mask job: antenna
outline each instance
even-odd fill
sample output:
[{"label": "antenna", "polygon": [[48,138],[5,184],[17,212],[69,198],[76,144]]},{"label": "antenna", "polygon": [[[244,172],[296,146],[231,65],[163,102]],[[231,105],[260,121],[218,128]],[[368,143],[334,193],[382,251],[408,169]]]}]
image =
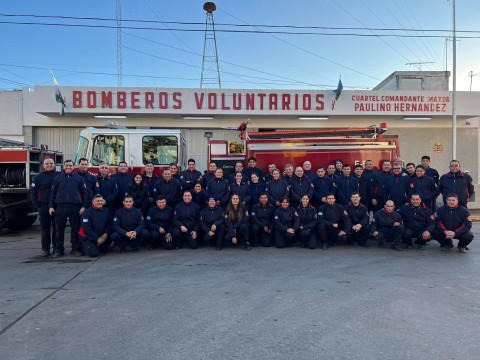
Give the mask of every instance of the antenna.
[{"label": "antenna", "polygon": [[205,34],[202,66],[201,81],[200,88],[209,87],[216,87],[221,88],[221,84],[218,60],[218,56],[214,23],[213,13],[216,9],[216,5],[212,2],[205,2],[203,8],[206,12]]},{"label": "antenna", "polygon": [[423,70],[421,68],[421,66],[424,64],[432,64],[435,62],[431,62],[424,61],[420,62],[414,62],[406,63],[406,65],[411,65],[416,66],[419,71]]},{"label": "antenna", "polygon": [[472,71],[469,72],[470,79],[471,77],[470,82],[470,91],[472,91],[472,83],[473,77],[479,75],[480,73],[475,73]]}]

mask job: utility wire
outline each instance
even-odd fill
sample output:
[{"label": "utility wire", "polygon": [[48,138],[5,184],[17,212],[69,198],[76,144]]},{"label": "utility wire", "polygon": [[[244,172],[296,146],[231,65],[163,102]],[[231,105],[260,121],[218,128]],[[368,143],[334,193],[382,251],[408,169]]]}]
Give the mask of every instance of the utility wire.
[{"label": "utility wire", "polygon": [[[450,37],[450,35],[417,35],[399,34],[395,35],[389,34],[372,34],[350,33],[337,33],[315,32],[302,32],[280,31],[239,30],[220,29],[216,27],[216,32],[231,33],[260,34],[272,34],[295,35],[305,35],[328,36],[340,36],[363,37],[393,37],[416,38],[441,38]],[[145,27],[119,26],[84,24],[49,23],[41,22],[31,22],[9,21],[0,21],[0,24],[13,25],[28,25],[41,26],[64,27],[69,27],[73,28],[77,27],[90,28],[120,29],[141,30],[164,31],[197,32],[204,32],[204,29],[165,28]],[[480,36],[456,36],[460,39],[479,39]],[[480,32],[475,31],[475,33],[480,33]]]},{"label": "utility wire", "polygon": [[[409,28],[387,28],[389,27],[382,28],[360,27],[338,27],[316,26],[283,25],[251,24],[216,23],[214,24],[218,26],[245,27],[255,27],[278,28],[307,29],[339,30],[362,30],[385,31],[425,32],[451,32],[451,29],[433,29]],[[60,19],[83,20],[108,21],[116,22],[116,19],[112,18],[90,17],[79,17],[69,16],[47,15],[19,14],[4,14],[0,13],[0,16],[7,17],[21,17],[44,18]],[[169,21],[130,19],[122,19],[122,22],[154,23],[166,24],[189,25],[195,25],[204,26],[205,22],[191,22]],[[480,33],[480,30],[455,30],[459,33]]]}]

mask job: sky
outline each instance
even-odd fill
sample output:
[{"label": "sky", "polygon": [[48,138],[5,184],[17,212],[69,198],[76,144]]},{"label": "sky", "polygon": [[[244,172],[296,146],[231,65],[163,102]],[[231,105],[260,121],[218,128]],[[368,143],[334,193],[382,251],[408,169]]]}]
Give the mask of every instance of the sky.
[{"label": "sky", "polygon": [[[295,0],[217,0],[213,15],[216,29],[216,40],[222,89],[335,89],[340,75],[345,89],[372,89],[394,71],[436,70],[452,70],[452,41],[445,40],[452,37],[452,0]],[[60,86],[100,86],[115,87],[119,85],[117,53],[116,0],[57,1],[17,0],[0,2],[0,30],[2,41],[0,60],[0,89],[8,90],[37,85],[53,85],[49,70],[53,70]],[[122,68],[121,87],[200,88],[206,14],[203,8],[204,1],[190,0],[121,0],[121,50]],[[468,91],[472,80],[472,91],[480,91],[480,0],[458,0],[456,4],[457,56],[457,91]],[[63,26],[37,25],[31,23],[58,24]],[[207,55],[212,55],[212,47],[207,45]],[[215,74],[210,71],[206,72],[207,78]]]}]

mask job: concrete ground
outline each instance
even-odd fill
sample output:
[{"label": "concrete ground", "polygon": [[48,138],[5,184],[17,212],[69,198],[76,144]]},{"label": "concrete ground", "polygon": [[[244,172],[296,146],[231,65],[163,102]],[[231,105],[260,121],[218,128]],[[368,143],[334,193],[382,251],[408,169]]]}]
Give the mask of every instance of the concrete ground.
[{"label": "concrete ground", "polygon": [[478,359],[480,351],[480,244],[480,223],[474,223],[476,237],[467,254],[440,252],[437,243],[431,243],[426,250],[393,251],[389,249],[346,247],[323,250],[256,248],[249,252],[239,249],[225,249],[219,252],[209,248],[173,251],[145,250],[138,253],[112,254],[96,259],[72,257],[45,260],[40,257],[39,231],[34,229],[16,233],[4,231],[0,234],[0,356],[2,360],[57,359],[326,359]]}]

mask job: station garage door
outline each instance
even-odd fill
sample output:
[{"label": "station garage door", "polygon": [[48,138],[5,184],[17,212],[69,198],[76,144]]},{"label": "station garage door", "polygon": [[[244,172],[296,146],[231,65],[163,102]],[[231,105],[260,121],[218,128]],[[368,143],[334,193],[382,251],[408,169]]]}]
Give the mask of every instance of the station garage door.
[{"label": "station garage door", "polygon": [[61,150],[64,154],[64,159],[74,159],[78,144],[80,132],[83,128],[33,128],[33,145],[38,146],[41,144],[46,144],[50,149]]}]

